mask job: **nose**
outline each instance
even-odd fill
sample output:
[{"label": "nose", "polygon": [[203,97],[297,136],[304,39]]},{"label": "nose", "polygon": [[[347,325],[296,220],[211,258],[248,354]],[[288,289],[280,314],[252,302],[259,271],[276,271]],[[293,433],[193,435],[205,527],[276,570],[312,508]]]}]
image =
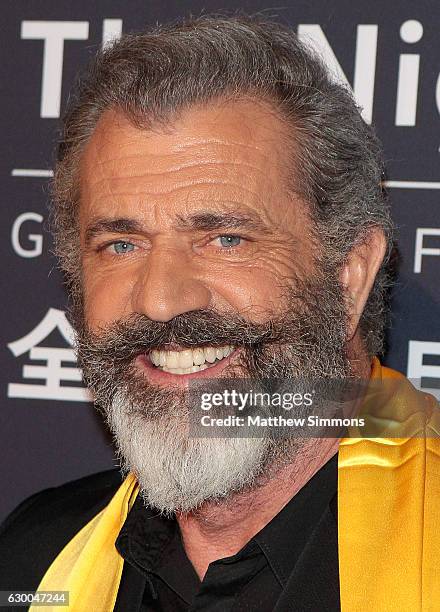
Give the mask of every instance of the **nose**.
[{"label": "nose", "polygon": [[206,309],[211,305],[211,292],[201,279],[196,275],[189,259],[179,250],[159,248],[151,250],[147,263],[133,289],[132,306],[136,313],[143,314],[152,320],[166,322],[181,314],[195,310]]}]

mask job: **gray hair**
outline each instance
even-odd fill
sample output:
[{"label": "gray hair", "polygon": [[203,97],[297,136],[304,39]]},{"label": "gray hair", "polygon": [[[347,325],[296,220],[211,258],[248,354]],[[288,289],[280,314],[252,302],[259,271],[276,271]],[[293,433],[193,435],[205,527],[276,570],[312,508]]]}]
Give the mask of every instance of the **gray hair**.
[{"label": "gray hair", "polygon": [[390,283],[390,261],[393,229],[387,199],[382,187],[383,169],[380,146],[373,129],[364,123],[350,92],[332,79],[323,63],[291,30],[277,23],[244,16],[203,16],[155,28],[139,34],[126,35],[98,53],[84,78],[65,118],[54,178],[52,216],[56,250],[72,293],[78,292],[80,281],[78,215],[79,158],[103,113],[110,109],[119,109],[138,127],[169,123],[180,113],[193,105],[217,100],[249,97],[269,103],[290,129],[292,178],[290,188],[303,196],[309,205],[315,233],[322,248],[322,257],[333,265],[342,265],[355,244],[365,241],[373,228],[381,228],[387,241],[388,248],[361,318],[360,326],[366,350],[371,355],[382,352],[387,313],[387,296]]}]

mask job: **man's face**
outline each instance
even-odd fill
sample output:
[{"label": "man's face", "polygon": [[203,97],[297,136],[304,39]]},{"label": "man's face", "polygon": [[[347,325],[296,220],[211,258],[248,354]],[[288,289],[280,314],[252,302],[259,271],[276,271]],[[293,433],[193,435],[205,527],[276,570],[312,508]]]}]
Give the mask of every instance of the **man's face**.
[{"label": "man's face", "polygon": [[280,454],[270,440],[189,440],[185,432],[184,390],[191,379],[241,375],[266,377],[305,376],[344,376],[349,368],[344,349],[344,307],[337,279],[318,265],[306,205],[287,190],[290,161],[286,155],[285,128],[278,118],[261,105],[243,101],[189,110],[165,129],[143,130],[135,128],[120,114],[109,112],[100,120],[82,159],[80,222],[84,308],[83,320],[79,325],[79,357],[88,381],[106,413],[126,465],[136,473],[148,502],[165,511],[189,510],[209,499],[226,495],[250,485]]},{"label": "man's face", "polygon": [[[305,205],[287,193],[287,167],[282,123],[266,110],[248,101],[189,111],[165,133],[137,130],[121,115],[109,112],[101,121],[88,146],[83,160],[80,220],[86,319],[90,328],[96,330],[133,313],[142,314],[155,321],[169,321],[178,315],[192,311],[210,309],[220,313],[237,313],[256,322],[264,321],[270,312],[281,313],[286,279],[308,277],[314,269],[313,253]],[[138,364],[152,381],[165,385],[179,382],[179,377],[143,362]],[[190,366],[191,355],[180,361],[167,353],[170,370]],[[219,375],[228,358],[215,361],[209,376]]]}]

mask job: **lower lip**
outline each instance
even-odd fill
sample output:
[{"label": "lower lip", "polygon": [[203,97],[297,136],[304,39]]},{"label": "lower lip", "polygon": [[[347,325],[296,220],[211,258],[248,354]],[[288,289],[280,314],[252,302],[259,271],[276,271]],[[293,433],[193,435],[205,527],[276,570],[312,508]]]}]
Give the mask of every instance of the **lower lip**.
[{"label": "lower lip", "polygon": [[237,352],[235,349],[231,354],[206,369],[187,374],[174,374],[163,370],[153,365],[150,360],[146,355],[141,355],[136,358],[136,364],[147,375],[150,382],[165,386],[186,386],[189,381],[197,379],[208,378],[219,378],[222,372],[229,363],[231,359]]}]

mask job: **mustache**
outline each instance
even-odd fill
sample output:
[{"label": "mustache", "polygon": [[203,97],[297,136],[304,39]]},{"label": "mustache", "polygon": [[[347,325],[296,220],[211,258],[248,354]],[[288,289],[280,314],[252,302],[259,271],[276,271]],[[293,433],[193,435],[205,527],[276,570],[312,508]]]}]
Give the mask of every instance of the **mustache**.
[{"label": "mustache", "polygon": [[101,329],[96,333],[84,327],[78,330],[77,335],[81,340],[76,346],[79,360],[82,360],[83,347],[87,345],[87,359],[91,357],[91,351],[101,356],[104,352],[111,354],[113,362],[125,362],[151,350],[175,344],[183,348],[230,345],[255,348],[264,344],[281,342],[286,337],[283,328],[283,320],[271,319],[264,323],[253,323],[237,314],[222,315],[212,310],[197,310],[178,315],[169,321],[164,322],[152,320],[141,314],[133,314]]},{"label": "mustache", "polygon": [[188,311],[166,321],[156,321],[140,313],[134,313],[101,327],[90,328],[84,315],[72,319],[76,335],[76,349],[78,361],[86,384],[93,390],[96,406],[108,411],[117,393],[124,389],[131,401],[140,406],[161,406],[165,400],[168,406],[176,399],[176,393],[167,389],[158,389],[141,375],[136,367],[136,358],[155,349],[180,347],[187,348],[230,345],[240,349],[233,363],[229,364],[223,374],[230,378],[246,376],[260,381],[264,379],[282,379],[296,377],[346,377],[351,369],[346,350],[346,315],[344,301],[336,279],[329,274],[325,277],[316,278],[297,283],[295,288],[287,287],[284,294],[285,305],[281,311],[266,309],[264,322],[258,323],[244,317],[242,312],[218,312],[213,309]]}]

